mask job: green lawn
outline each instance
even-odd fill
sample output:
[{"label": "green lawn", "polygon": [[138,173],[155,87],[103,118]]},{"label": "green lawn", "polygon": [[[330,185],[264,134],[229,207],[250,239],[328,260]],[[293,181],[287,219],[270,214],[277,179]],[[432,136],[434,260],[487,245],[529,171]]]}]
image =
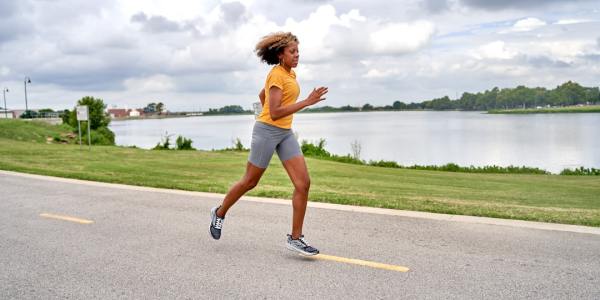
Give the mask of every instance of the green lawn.
[{"label": "green lawn", "polygon": [[[600,176],[577,176],[461,173],[384,168],[356,165],[306,158],[312,181],[310,200],[314,201],[411,210],[575,224],[600,226]],[[248,152],[172,151],[157,151],[109,146],[95,146],[90,149],[76,145],[48,143],[44,134],[59,134],[66,129],[54,126],[37,130],[34,125],[20,140],[12,132],[22,124],[4,121],[0,121],[0,169],[47,175],[144,186],[223,193],[243,175]],[[248,194],[257,196],[291,198],[292,184],[275,156],[270,167],[256,189]]]}]

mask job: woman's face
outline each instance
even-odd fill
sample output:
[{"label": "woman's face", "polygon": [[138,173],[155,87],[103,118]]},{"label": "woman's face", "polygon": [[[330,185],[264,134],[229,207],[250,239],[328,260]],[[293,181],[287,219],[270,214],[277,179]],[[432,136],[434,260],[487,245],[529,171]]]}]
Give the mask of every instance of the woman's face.
[{"label": "woman's face", "polygon": [[284,49],[280,55],[279,53],[279,58],[282,62],[284,66],[287,66],[291,68],[297,67],[299,59],[299,55],[298,44],[297,42],[290,42]]}]

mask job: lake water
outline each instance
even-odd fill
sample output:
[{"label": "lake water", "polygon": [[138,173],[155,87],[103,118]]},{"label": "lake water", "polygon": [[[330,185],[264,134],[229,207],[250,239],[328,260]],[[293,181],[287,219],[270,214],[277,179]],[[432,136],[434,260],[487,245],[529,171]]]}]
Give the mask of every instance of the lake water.
[{"label": "lake water", "polygon": [[[352,152],[351,144],[356,141],[361,145],[361,160],[392,160],[404,165],[441,165],[451,162],[464,166],[507,165],[538,167],[556,173],[565,168],[574,168],[579,166],[600,168],[600,113],[578,114],[552,114],[500,115],[477,112],[370,112],[366,113],[341,113],[295,114],[293,128],[300,140],[318,141],[321,137],[326,139],[326,149],[333,153],[344,155]],[[153,148],[166,133],[173,135],[172,142],[178,134],[191,139],[196,149],[220,149],[232,146],[234,138],[239,138],[245,146],[249,148],[254,115],[235,116],[212,116],[164,119],[115,121],[111,122],[110,129],[115,132],[117,145],[135,145],[142,148]]]}]

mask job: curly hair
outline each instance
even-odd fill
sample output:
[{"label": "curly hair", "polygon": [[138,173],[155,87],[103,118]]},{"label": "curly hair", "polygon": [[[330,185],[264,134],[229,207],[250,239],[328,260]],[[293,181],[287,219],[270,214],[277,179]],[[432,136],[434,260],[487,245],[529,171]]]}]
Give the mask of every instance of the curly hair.
[{"label": "curly hair", "polygon": [[270,65],[274,65],[279,64],[279,60],[278,56],[283,50],[290,42],[294,42],[299,43],[297,37],[290,32],[276,32],[265,36],[258,42],[255,48],[255,51],[258,57],[264,62]]}]

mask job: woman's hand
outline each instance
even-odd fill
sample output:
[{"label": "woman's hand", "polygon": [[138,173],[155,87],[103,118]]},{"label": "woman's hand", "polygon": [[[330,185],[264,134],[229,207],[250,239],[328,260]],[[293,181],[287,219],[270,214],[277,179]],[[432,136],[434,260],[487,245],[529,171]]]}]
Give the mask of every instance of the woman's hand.
[{"label": "woman's hand", "polygon": [[322,97],[328,92],[328,88],[326,87],[318,87],[320,88],[315,88],[310,94],[306,100],[307,106],[313,105],[317,103],[326,99]]}]

